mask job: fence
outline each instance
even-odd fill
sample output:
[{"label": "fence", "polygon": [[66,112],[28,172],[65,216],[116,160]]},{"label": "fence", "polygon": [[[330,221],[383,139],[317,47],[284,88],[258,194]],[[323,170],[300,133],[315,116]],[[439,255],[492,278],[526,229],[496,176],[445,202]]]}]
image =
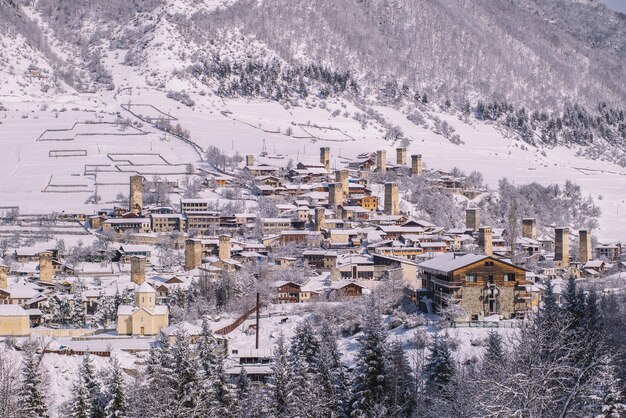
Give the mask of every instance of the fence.
[{"label": "fence", "polygon": [[521,323],[516,321],[514,322],[509,322],[487,321],[452,321],[451,324],[451,328],[461,328],[465,327],[474,328],[519,328],[521,325]]},{"label": "fence", "polygon": [[237,328],[246,320],[256,311],[256,306],[249,310],[240,317],[233,323],[216,331],[215,334],[221,335],[225,335],[231,332]]}]

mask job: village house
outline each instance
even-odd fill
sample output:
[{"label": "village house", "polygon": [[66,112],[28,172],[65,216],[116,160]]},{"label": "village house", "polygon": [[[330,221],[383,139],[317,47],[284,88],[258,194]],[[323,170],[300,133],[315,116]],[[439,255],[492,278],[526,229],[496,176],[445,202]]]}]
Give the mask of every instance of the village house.
[{"label": "village house", "polygon": [[448,253],[422,263],[418,265],[424,276],[425,286],[429,291],[433,301],[439,309],[457,303],[466,313],[466,319],[477,320],[493,315],[499,315],[505,319],[524,316],[528,308],[528,300],[530,296],[524,287],[526,270],[513,264],[509,261],[484,255]]},{"label": "village house", "polygon": [[150,214],[151,223],[153,232],[161,233],[166,232],[184,232],[186,229],[186,224],[184,216],[181,214]]},{"label": "village house", "polygon": [[148,233],[151,229],[151,222],[150,218],[116,218],[114,219],[108,219],[102,223],[102,231],[106,233]]}]

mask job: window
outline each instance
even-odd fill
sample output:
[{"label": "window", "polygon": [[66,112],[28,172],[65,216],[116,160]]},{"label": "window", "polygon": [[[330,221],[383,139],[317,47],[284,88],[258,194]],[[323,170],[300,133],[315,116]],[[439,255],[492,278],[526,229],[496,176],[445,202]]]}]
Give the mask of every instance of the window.
[{"label": "window", "polygon": [[477,282],[477,275],[475,274],[466,274],[465,277],[465,281],[475,283]]},{"label": "window", "polygon": [[485,266],[494,266],[494,262],[492,261],[485,261]]},{"label": "window", "polygon": [[504,281],[507,282],[511,282],[515,281],[515,274],[513,273],[505,273],[504,276]]}]

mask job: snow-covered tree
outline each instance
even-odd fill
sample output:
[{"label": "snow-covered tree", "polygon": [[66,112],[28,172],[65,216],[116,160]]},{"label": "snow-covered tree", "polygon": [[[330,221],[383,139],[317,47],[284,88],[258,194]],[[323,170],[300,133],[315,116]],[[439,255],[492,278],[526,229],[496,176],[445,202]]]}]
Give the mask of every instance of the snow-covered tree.
[{"label": "snow-covered tree", "polygon": [[388,357],[385,365],[388,385],[387,392],[387,399],[390,416],[412,416],[415,406],[415,380],[404,349],[399,341],[395,341],[390,344],[388,352]]},{"label": "snow-covered tree", "polygon": [[294,380],[293,371],[289,359],[289,354],[287,345],[283,334],[281,333],[276,344],[274,351],[274,361],[272,365],[272,374],[267,386],[269,401],[270,416],[281,418],[292,417],[295,411],[296,404],[296,400],[293,395],[294,389]]},{"label": "snow-covered tree", "polygon": [[20,392],[20,405],[26,416],[33,417],[49,417],[47,405],[42,373],[40,365],[42,354],[37,351],[41,350],[36,342],[29,340],[24,346],[21,372],[22,376],[22,386]]},{"label": "snow-covered tree", "polygon": [[365,416],[379,415],[387,413],[385,406],[388,383],[385,367],[385,360],[388,350],[386,342],[387,335],[378,306],[374,298],[369,298],[362,336],[358,339],[361,345],[357,357],[352,393],[351,410],[354,416]]},{"label": "snow-covered tree", "polygon": [[105,387],[104,400],[105,405],[104,412],[106,418],[122,418],[127,416],[127,411],[128,407],[127,402],[126,390],[123,373],[118,360],[112,356],[111,361],[104,380],[104,389]]},{"label": "snow-covered tree", "polygon": [[455,373],[455,366],[448,340],[446,336],[436,335],[432,340],[430,347],[430,354],[426,365],[427,381],[430,386],[430,390],[440,391],[444,389],[447,384],[451,381]]}]

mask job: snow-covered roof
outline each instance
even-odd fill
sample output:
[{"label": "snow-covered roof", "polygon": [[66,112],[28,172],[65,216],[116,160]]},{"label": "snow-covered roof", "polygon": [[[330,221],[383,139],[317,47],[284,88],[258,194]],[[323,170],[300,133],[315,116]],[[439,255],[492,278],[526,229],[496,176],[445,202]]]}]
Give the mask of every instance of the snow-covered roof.
[{"label": "snow-covered roof", "polygon": [[419,264],[419,267],[423,269],[434,270],[446,273],[451,272],[463,267],[488,258],[486,255],[470,254],[459,256],[454,253],[445,253],[445,254],[438,256]]},{"label": "snow-covered roof", "polygon": [[135,293],[156,293],[156,290],[146,281],[144,281],[136,290],[135,288]]},{"label": "snow-covered roof", "polygon": [[24,309],[18,305],[15,305],[11,304],[9,305],[0,305],[0,317],[19,316],[28,316],[28,312]]}]

